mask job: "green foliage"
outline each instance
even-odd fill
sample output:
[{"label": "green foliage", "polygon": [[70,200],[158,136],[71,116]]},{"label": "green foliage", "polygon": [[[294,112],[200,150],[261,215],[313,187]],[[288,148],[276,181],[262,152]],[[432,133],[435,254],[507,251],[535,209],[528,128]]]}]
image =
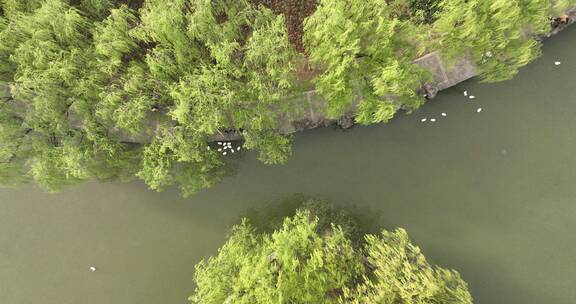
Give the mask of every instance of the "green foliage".
[{"label": "green foliage", "polygon": [[294,216],[298,210],[305,210],[309,212],[311,217],[318,218],[317,227],[318,231],[327,231],[331,229],[333,224],[339,226],[347,237],[354,241],[361,241],[364,234],[372,229],[373,222],[374,218],[367,217],[356,213],[352,210],[331,204],[324,201],[308,197],[301,194],[295,194],[280,200],[275,200],[263,208],[253,209],[249,209],[244,217],[249,221],[251,226],[259,233],[270,233],[282,227],[283,218]]},{"label": "green foliage", "polygon": [[354,288],[344,291],[345,303],[444,303],[448,304],[463,303],[473,303],[467,285],[456,271],[431,266],[418,247],[411,244],[406,231],[402,229],[398,229],[393,232],[383,230],[380,235],[366,235],[364,253],[372,271],[369,275],[364,277],[363,282]]},{"label": "green foliage", "polygon": [[[291,137],[283,134],[287,129],[285,123],[308,107],[287,97],[294,93],[295,63],[302,60],[292,47],[287,30],[285,21],[295,16],[276,15],[269,8],[254,5],[248,0],[25,0],[0,0],[0,86],[2,90],[0,116],[0,183],[10,185],[33,180],[52,190],[90,178],[105,179],[139,177],[153,189],[160,190],[175,184],[187,195],[216,184],[230,169],[216,152],[209,149],[207,139],[226,129],[243,130],[244,148],[257,151],[259,159],[268,164],[285,163],[291,152]],[[304,40],[312,65],[323,72],[316,80],[317,90],[327,99],[326,114],[332,119],[354,111],[357,122],[367,124],[389,121],[400,108],[411,111],[421,106],[424,100],[416,92],[430,76],[412,61],[428,50],[439,40],[449,57],[458,58],[468,54],[477,62],[485,79],[491,81],[510,78],[520,66],[535,58],[540,51],[535,35],[546,32],[549,24],[548,17],[576,4],[575,0],[548,1],[443,0],[439,6],[435,0],[320,0],[317,11],[305,22]],[[151,137],[150,143],[135,146],[121,141],[131,136],[140,137]],[[437,17],[433,30],[429,23]]]},{"label": "green foliage", "polygon": [[408,0],[407,2],[410,9],[426,23],[431,23],[435,21],[436,17],[440,10],[440,0]]},{"label": "green foliage", "polygon": [[12,186],[22,182],[26,181],[24,165],[29,149],[25,134],[30,131],[22,124],[21,119],[13,115],[14,107],[14,100],[8,96],[1,99],[0,112],[0,186]]},{"label": "green foliage", "polygon": [[177,128],[167,129],[149,145],[144,149],[142,167],[137,175],[145,181],[151,189],[159,191],[175,182],[180,182],[183,195],[191,195],[202,189],[207,188],[217,182],[225,172],[220,168],[222,164],[214,151],[207,150],[205,142],[203,138],[194,137],[193,133],[184,128],[178,127]]},{"label": "green foliage", "polygon": [[[92,17],[98,19],[108,14],[110,9],[113,7],[115,0],[80,0],[78,7],[81,10]],[[74,0],[70,2],[75,2]],[[117,1],[120,2],[122,1]]]},{"label": "green foliage", "polygon": [[441,2],[442,11],[436,24],[438,31],[442,33],[441,48],[449,57],[458,57],[469,52],[478,65],[483,79],[489,82],[511,79],[517,72],[518,68],[525,65],[539,56],[541,44],[536,35],[542,35],[550,30],[551,0],[521,0],[517,1],[499,0],[445,0]]},{"label": "green foliage", "polygon": [[43,0],[0,0],[0,7],[5,16],[9,16],[8,17],[20,12],[24,12],[28,13],[33,11],[41,6]]},{"label": "green foliage", "polygon": [[470,304],[472,300],[465,283],[455,271],[447,270],[430,265],[417,247],[411,244],[405,231],[401,229],[392,232],[384,231],[379,235],[366,235],[365,240],[360,246],[354,246],[348,235],[336,224],[319,230],[318,219],[306,211],[298,211],[295,216],[284,219],[283,226],[270,234],[256,232],[246,220],[234,228],[227,242],[219,251],[217,255],[199,263],[196,267],[195,277],[196,291],[189,299],[193,303],[339,303],[391,303]]},{"label": "green foliage", "polygon": [[15,168],[51,190],[56,190],[62,186],[88,177],[85,161],[89,158],[80,131],[71,130],[67,120],[70,114],[70,109],[75,100],[74,91],[83,75],[82,67],[88,58],[84,48],[89,44],[88,31],[88,21],[75,9],[69,6],[64,1],[48,0],[29,14],[16,14],[10,18],[5,29],[0,38],[9,48],[3,49],[3,61],[6,63],[3,78],[12,80],[6,102],[2,110],[5,117],[1,122],[1,136],[11,138],[11,143],[4,142],[2,149],[7,150],[5,166]]},{"label": "green foliage", "polygon": [[[171,81],[166,87],[167,94],[157,92],[156,96],[170,96],[169,104],[174,104],[167,113],[177,125],[183,126],[180,131],[183,136],[176,148],[168,149],[173,154],[165,154],[160,162],[151,158],[150,162],[145,161],[139,176],[150,182],[153,188],[162,188],[164,183],[169,184],[176,178],[167,172],[181,165],[202,168],[200,178],[195,183],[199,185],[208,185],[214,182],[207,175],[216,168],[213,161],[214,155],[201,144],[180,149],[187,141],[202,142],[206,136],[212,135],[225,128],[241,128],[254,137],[247,136],[245,148],[258,150],[262,160],[271,163],[284,162],[289,151],[289,143],[286,137],[278,134],[275,106],[290,87],[291,59],[292,51],[283,22],[283,18],[262,7],[256,9],[245,1],[199,1],[191,3],[176,1],[173,6],[161,10],[166,1],[149,1],[144,8],[141,25],[134,31],[133,36],[156,45],[145,61],[156,82]],[[164,146],[160,142],[174,137],[158,137],[153,145]],[[154,148],[155,153],[165,150]]]},{"label": "green foliage", "polygon": [[554,16],[558,16],[563,14],[567,11],[566,10],[572,7],[576,6],[576,0],[556,0],[552,1],[552,13]]},{"label": "green foliage", "polygon": [[30,162],[30,174],[39,184],[53,191],[59,190],[64,185],[89,178],[89,174],[84,164],[85,152],[81,148],[69,145],[58,147],[40,147],[36,148],[39,152]]},{"label": "green foliage", "polygon": [[[2,178],[8,184],[16,180],[15,176],[26,176],[52,190],[84,179],[138,176],[153,189],[160,190],[172,184],[179,184],[184,194],[190,194],[214,184],[227,172],[217,153],[208,149],[207,138],[226,128],[244,129],[248,135],[245,148],[258,150],[261,159],[268,163],[283,163],[290,152],[289,137],[280,135],[277,130],[276,109],[283,107],[281,98],[291,89],[292,58],[294,54],[284,24],[283,16],[277,16],[264,7],[254,7],[247,1],[220,0],[216,1],[147,0],[138,12],[124,5],[125,1],[62,0],[26,1],[6,0],[1,4],[5,17],[0,17],[0,75],[8,82],[10,105],[2,108],[8,119],[1,122],[0,136],[25,144],[2,144]],[[119,141],[122,134],[140,135],[144,133],[153,134],[152,142],[135,149]]]},{"label": "green foliage", "polygon": [[325,237],[316,232],[317,220],[310,221],[306,212],[296,214],[295,218],[287,218],[280,229],[271,234],[257,235],[246,221],[234,228],[229,240],[219,251],[218,255],[198,264],[196,268],[195,280],[198,287],[195,294],[189,299],[194,303],[337,303],[337,297],[326,298],[326,292],[340,289],[360,275],[363,269],[362,261],[356,255],[350,242],[339,228],[335,227]]},{"label": "green foliage", "polygon": [[248,132],[244,132],[244,140],[245,138],[244,146],[248,148],[257,149],[259,152],[259,159],[266,164],[280,164],[286,162],[288,157],[291,152],[291,142],[287,136],[272,132],[260,132],[256,133]]},{"label": "green foliage", "polygon": [[122,65],[122,61],[124,56],[136,50],[138,47],[136,40],[130,36],[130,30],[133,29],[137,21],[135,12],[125,6],[121,6],[120,8],[111,10],[107,19],[102,22],[95,25],[94,34],[94,45],[96,54],[102,57],[101,59],[103,68],[111,68],[107,72],[111,74]]},{"label": "green foliage", "polygon": [[416,38],[418,26],[407,19],[400,17],[396,9],[398,2],[387,3],[383,1],[373,0],[320,0],[318,10],[305,21],[305,42],[312,62],[324,68],[325,72],[317,79],[317,89],[327,100],[327,116],[335,118],[353,109],[353,96],[360,95],[364,98],[357,109],[357,121],[364,124],[383,122],[388,121],[402,105],[407,105],[410,110],[422,104],[423,98],[414,94],[426,77],[424,71],[412,63],[419,51],[409,40]]}]

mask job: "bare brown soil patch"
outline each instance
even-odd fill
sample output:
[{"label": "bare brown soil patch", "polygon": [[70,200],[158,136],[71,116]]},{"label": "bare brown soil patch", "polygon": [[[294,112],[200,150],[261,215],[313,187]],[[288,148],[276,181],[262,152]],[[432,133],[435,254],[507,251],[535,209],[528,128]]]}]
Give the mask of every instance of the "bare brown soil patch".
[{"label": "bare brown soil patch", "polygon": [[304,48],[302,40],[303,34],[303,25],[304,19],[314,13],[317,6],[317,0],[250,0],[253,4],[257,5],[261,4],[271,9],[275,14],[283,14],[285,17],[286,26],[288,31],[290,41],[300,53],[304,53]]}]

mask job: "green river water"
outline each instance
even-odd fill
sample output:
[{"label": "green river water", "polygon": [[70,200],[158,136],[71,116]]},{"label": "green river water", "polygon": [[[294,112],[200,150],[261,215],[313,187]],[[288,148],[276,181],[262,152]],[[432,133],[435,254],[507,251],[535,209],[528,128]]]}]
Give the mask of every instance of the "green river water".
[{"label": "green river water", "polygon": [[[222,245],[229,227],[252,209],[264,208],[296,193],[310,195],[353,208],[376,226],[389,228],[404,227],[430,260],[442,266],[458,270],[469,284],[476,303],[486,304],[576,303],[576,54],[576,30],[575,26],[546,42],[543,57],[525,68],[514,80],[496,84],[480,84],[471,80],[444,92],[413,115],[399,117],[386,125],[358,127],[345,131],[328,128],[299,133],[295,137],[294,154],[286,166],[265,166],[250,152],[239,159],[237,173],[214,188],[187,199],[181,198],[174,188],[162,193],[151,192],[141,183],[86,183],[52,196],[31,185],[0,190],[0,304],[151,304],[184,303],[193,289],[193,265]],[[477,97],[472,101],[463,97],[464,89]],[[438,119],[435,123],[420,123],[423,117]],[[96,272],[89,272],[90,265],[98,267]]]}]

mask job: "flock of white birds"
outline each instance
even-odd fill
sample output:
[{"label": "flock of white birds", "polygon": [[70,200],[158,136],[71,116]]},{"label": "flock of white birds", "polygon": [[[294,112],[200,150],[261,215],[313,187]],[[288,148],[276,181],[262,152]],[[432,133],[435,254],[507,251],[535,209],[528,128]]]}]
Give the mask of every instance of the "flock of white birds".
[{"label": "flock of white birds", "polygon": [[[477,98],[473,95],[469,94],[467,90],[466,89],[463,93],[463,95],[469,99],[474,99]],[[429,118],[431,119],[426,118],[422,118],[421,121],[421,122],[425,122],[429,121],[432,122],[436,122],[436,118]],[[482,107],[478,107],[476,110],[477,113],[479,113],[483,111],[483,109]],[[556,61],[555,60],[554,65],[557,66],[561,65],[561,61]],[[448,115],[444,112],[442,112],[441,115],[442,117],[446,117]]]},{"label": "flock of white birds", "polygon": [[[217,142],[218,147],[217,150],[219,152],[223,155],[225,156],[229,154],[227,153],[233,154],[237,151],[239,151],[241,150],[241,146],[234,147],[232,146],[232,142],[224,142],[218,141],[220,142]],[[210,147],[208,147],[208,150],[210,150]]]},{"label": "flock of white birds", "polygon": [[[469,94],[467,90],[466,89],[463,93],[464,96],[472,100],[476,98],[476,96],[474,95]],[[429,121],[431,122],[435,122],[438,120],[435,118],[423,118],[422,117],[421,122],[425,122]],[[480,107],[478,107],[476,111],[478,113],[480,113],[483,109]],[[442,112],[441,115],[443,117],[447,117],[447,113],[446,112]]]}]

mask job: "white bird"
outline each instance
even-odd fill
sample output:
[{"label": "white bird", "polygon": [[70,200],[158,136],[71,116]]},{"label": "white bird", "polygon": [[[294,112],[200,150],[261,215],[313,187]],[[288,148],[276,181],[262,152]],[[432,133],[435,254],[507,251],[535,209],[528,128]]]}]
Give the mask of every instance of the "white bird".
[{"label": "white bird", "polygon": [[443,112],[440,114],[444,117],[445,117],[448,115],[444,112]]},{"label": "white bird", "polygon": [[477,109],[477,113],[479,113],[483,110],[482,109],[481,107]]},{"label": "white bird", "polygon": [[554,65],[555,64],[557,66],[561,64],[561,62],[559,61],[555,61]]},{"label": "white bird", "polygon": [[426,122],[427,120],[427,118],[423,118],[422,117],[421,122]]},{"label": "white bird", "polygon": [[222,145],[222,142],[217,142],[218,145]]},{"label": "white bird", "polygon": [[475,99],[475,96],[474,95],[470,95],[469,98],[470,99]]},{"label": "white bird", "polygon": [[468,92],[467,91],[468,90],[464,91],[464,96],[468,96]]},{"label": "white bird", "polygon": [[437,119],[433,118],[429,120],[432,122],[436,122],[436,120]]},{"label": "white bird", "polygon": [[222,156],[223,155],[227,155],[227,152],[223,152]]},{"label": "white bird", "polygon": [[241,148],[239,145],[237,148],[237,150],[238,152]]},{"label": "white bird", "polygon": [[219,152],[222,151],[222,148],[219,148],[218,150]]},{"label": "white bird", "polygon": [[96,267],[92,266],[91,265],[89,269],[91,270],[89,271],[95,272],[96,271]]},{"label": "white bird", "polygon": [[210,146],[207,146],[207,150],[210,150]]},{"label": "white bird", "polygon": [[231,149],[231,153],[235,153],[234,149]]}]

